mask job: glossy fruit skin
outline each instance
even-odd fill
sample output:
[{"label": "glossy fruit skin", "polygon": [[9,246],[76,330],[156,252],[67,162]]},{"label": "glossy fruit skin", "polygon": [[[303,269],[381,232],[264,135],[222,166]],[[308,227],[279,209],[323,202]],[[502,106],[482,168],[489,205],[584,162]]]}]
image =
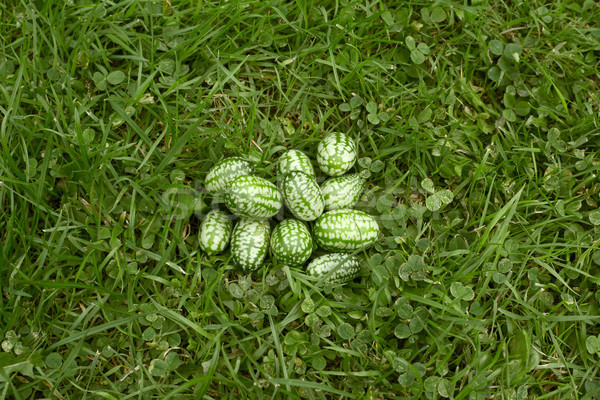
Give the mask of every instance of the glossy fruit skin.
[{"label": "glossy fruit skin", "polygon": [[229,210],[236,215],[243,217],[258,219],[267,219],[277,214],[282,206],[282,197],[279,191],[275,185],[263,178],[246,174],[245,176],[240,176],[231,181],[225,196],[225,203]]},{"label": "glossy fruit skin", "polygon": [[304,223],[294,219],[285,219],[276,226],[273,230],[270,241],[270,247],[272,255],[276,258],[279,263],[290,266],[297,266],[305,263],[312,253],[314,246],[310,232]]},{"label": "glossy fruit skin", "polygon": [[286,205],[296,218],[305,221],[311,221],[316,219],[323,213],[324,207],[323,199],[320,188],[313,177],[299,171],[291,171],[285,175],[281,181],[280,188]]},{"label": "glossy fruit skin", "polygon": [[325,283],[346,283],[354,279],[360,273],[360,267],[358,259],[352,255],[341,253],[331,253],[319,257],[310,262],[306,271],[309,276],[321,277],[327,275],[330,271],[334,271],[325,279]]},{"label": "glossy fruit skin", "polygon": [[205,179],[205,189],[211,194],[216,194],[225,192],[230,182],[238,176],[246,175],[250,175],[254,172],[251,163],[239,157],[231,157],[222,160],[213,166],[208,173]]},{"label": "glossy fruit skin", "polygon": [[318,246],[328,251],[345,252],[350,252],[365,248],[372,244],[377,240],[379,232],[379,226],[373,217],[359,210],[347,209],[327,211],[320,217],[316,220],[313,230],[314,239]]},{"label": "glossy fruit skin", "polygon": [[231,253],[235,264],[242,270],[248,272],[257,270],[262,264],[267,253],[268,248],[270,228],[267,221],[262,221],[245,218],[241,218],[236,225],[231,236]]},{"label": "glossy fruit skin", "polygon": [[326,174],[332,176],[341,176],[353,166],[357,158],[357,151],[355,143],[349,137],[342,133],[331,133],[326,136],[319,144],[317,151],[317,162],[321,170]]},{"label": "glossy fruit skin", "polygon": [[198,238],[201,249],[209,255],[213,255],[221,253],[226,248],[229,243],[231,236],[233,225],[230,215],[222,211],[214,209],[209,212],[204,219],[201,225]]},{"label": "glossy fruit skin", "polygon": [[324,182],[321,186],[321,191],[323,196],[325,208],[327,210],[341,209],[354,207],[358,201],[366,183],[365,179],[357,173],[337,177],[333,177]]},{"label": "glossy fruit skin", "polygon": [[310,176],[315,177],[315,172],[311,162],[307,155],[301,151],[292,149],[287,151],[279,157],[277,167],[278,172],[278,176],[282,177],[289,172],[294,171],[300,171]]}]

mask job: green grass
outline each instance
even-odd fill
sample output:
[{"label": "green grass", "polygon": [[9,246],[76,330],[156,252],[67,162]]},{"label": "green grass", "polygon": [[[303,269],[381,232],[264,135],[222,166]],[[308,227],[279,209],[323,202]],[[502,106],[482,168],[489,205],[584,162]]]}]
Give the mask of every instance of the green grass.
[{"label": "green grass", "polygon": [[[22,1],[0,3],[0,398],[113,399],[251,398],[362,399],[600,399],[600,117],[600,8],[594,1],[524,2],[483,1],[329,2],[69,1]],[[363,268],[360,278],[344,287],[319,287],[299,269],[269,263],[250,276],[234,269],[229,253],[207,258],[196,245],[200,217],[216,200],[197,190],[210,167],[224,156],[243,155],[257,162],[258,173],[273,178],[277,156],[287,147],[302,150],[314,158],[319,139],[333,131],[348,132],[358,143],[361,160],[354,169],[368,176],[368,189],[358,208],[377,216],[382,228],[381,241],[360,255]]]}]

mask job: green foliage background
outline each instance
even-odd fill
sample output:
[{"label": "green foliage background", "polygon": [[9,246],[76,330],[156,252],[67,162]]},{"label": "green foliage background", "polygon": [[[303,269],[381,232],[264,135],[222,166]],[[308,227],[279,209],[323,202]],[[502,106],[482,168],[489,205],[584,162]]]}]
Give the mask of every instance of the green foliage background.
[{"label": "green foliage background", "polygon": [[[0,398],[311,398],[596,399],[600,397],[600,270],[598,193],[600,10],[595,1],[525,2],[472,0],[463,2],[249,1],[20,1],[0,4],[0,342]],[[344,131],[358,141],[361,158],[356,168],[370,183],[358,207],[379,217],[382,239],[362,256],[362,277],[345,287],[320,287],[298,270],[268,262],[261,272],[245,276],[232,267],[229,254],[209,258],[199,252],[196,235],[200,216],[216,201],[197,190],[209,167],[225,156],[244,155],[255,161],[261,174],[273,178],[276,157],[289,147],[303,150],[313,158],[319,138],[330,131]]]}]

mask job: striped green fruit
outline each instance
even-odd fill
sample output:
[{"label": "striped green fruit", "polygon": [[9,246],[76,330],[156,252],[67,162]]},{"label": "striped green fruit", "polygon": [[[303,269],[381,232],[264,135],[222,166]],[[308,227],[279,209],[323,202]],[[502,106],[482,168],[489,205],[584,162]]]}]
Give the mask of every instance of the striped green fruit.
[{"label": "striped green fruit", "polygon": [[205,187],[208,192],[212,194],[216,194],[226,191],[229,183],[238,176],[253,174],[253,166],[247,161],[238,157],[231,157],[220,161],[211,168],[205,179]]},{"label": "striped green fruit", "polygon": [[324,182],[321,187],[321,191],[323,196],[325,208],[327,210],[331,210],[347,208],[352,208],[358,201],[365,185],[366,181],[357,173],[346,175],[331,178]]},{"label": "striped green fruit", "polygon": [[327,283],[347,283],[356,277],[361,269],[357,258],[353,255],[338,253],[333,253],[321,256],[311,261],[307,267],[307,274],[311,276],[319,277],[327,276],[324,281]]},{"label": "striped green fruit", "polygon": [[280,263],[291,266],[295,266],[303,264],[310,256],[314,247],[311,235],[305,224],[295,219],[285,219],[276,226],[272,233],[270,241],[270,248],[273,255]]},{"label": "striped green fruit", "polygon": [[286,205],[291,212],[299,219],[305,221],[311,221],[316,219],[323,213],[324,207],[323,198],[319,187],[314,178],[300,171],[290,171],[283,178],[280,185],[282,194]]},{"label": "striped green fruit", "polygon": [[267,251],[269,239],[269,233],[270,229],[267,221],[261,221],[245,218],[241,218],[236,225],[231,236],[231,251],[234,263],[244,271],[253,271],[259,268],[262,264],[265,258]]},{"label": "striped green fruit", "polygon": [[349,137],[342,133],[331,133],[326,136],[319,144],[317,151],[317,162],[321,170],[326,174],[333,176],[341,176],[353,166],[357,158],[357,150],[354,142]]},{"label": "striped green fruit", "polygon": [[373,217],[359,210],[347,209],[340,209],[326,212],[317,219],[313,229],[313,233],[315,241],[319,247],[330,251],[349,252],[361,249],[374,243],[378,237],[379,231],[379,226]]},{"label": "striped green fruit", "polygon": [[289,172],[294,171],[300,171],[305,173],[310,176],[315,176],[314,169],[310,160],[306,154],[300,151],[296,150],[290,150],[280,156],[278,162],[278,175],[282,176]]},{"label": "striped green fruit", "polygon": [[239,216],[257,219],[266,219],[276,215],[281,208],[282,204],[282,197],[275,185],[263,178],[250,175],[240,176],[231,181],[225,196],[225,203],[231,212]]},{"label": "striped green fruit", "polygon": [[229,243],[233,225],[230,216],[225,212],[218,210],[211,210],[206,216],[201,225],[199,235],[199,245],[203,251],[210,255],[221,253],[226,248]]}]

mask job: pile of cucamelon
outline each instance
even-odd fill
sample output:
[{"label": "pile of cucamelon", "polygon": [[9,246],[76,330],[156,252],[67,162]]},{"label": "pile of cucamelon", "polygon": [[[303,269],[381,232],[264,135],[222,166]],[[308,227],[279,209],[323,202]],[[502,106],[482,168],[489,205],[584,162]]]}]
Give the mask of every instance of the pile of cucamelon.
[{"label": "pile of cucamelon", "polygon": [[[346,174],[358,159],[356,145],[349,137],[341,133],[332,133],[324,137],[317,148],[317,162],[320,169],[331,177],[319,187],[312,163],[306,154],[297,150],[288,150],[277,160],[278,186],[255,174],[251,163],[239,157],[227,158],[217,163],[208,173],[205,179],[205,188],[211,194],[224,196],[225,204],[229,211],[240,218],[234,228],[232,216],[222,210],[214,209],[207,214],[200,227],[199,242],[201,249],[209,255],[221,253],[230,244],[233,261],[242,271],[255,271],[262,265],[269,251],[281,265],[301,266],[310,258],[316,245],[329,253],[316,258],[308,264],[306,271],[308,275],[322,278],[329,283],[345,283],[356,277],[360,270],[358,258],[352,254],[376,242],[379,232],[378,224],[373,217],[361,211],[352,209],[358,201],[366,182],[358,173]],[[284,204],[295,218],[287,218],[278,223],[271,233],[268,219],[278,214]],[[308,225],[312,223],[312,235]]]}]

